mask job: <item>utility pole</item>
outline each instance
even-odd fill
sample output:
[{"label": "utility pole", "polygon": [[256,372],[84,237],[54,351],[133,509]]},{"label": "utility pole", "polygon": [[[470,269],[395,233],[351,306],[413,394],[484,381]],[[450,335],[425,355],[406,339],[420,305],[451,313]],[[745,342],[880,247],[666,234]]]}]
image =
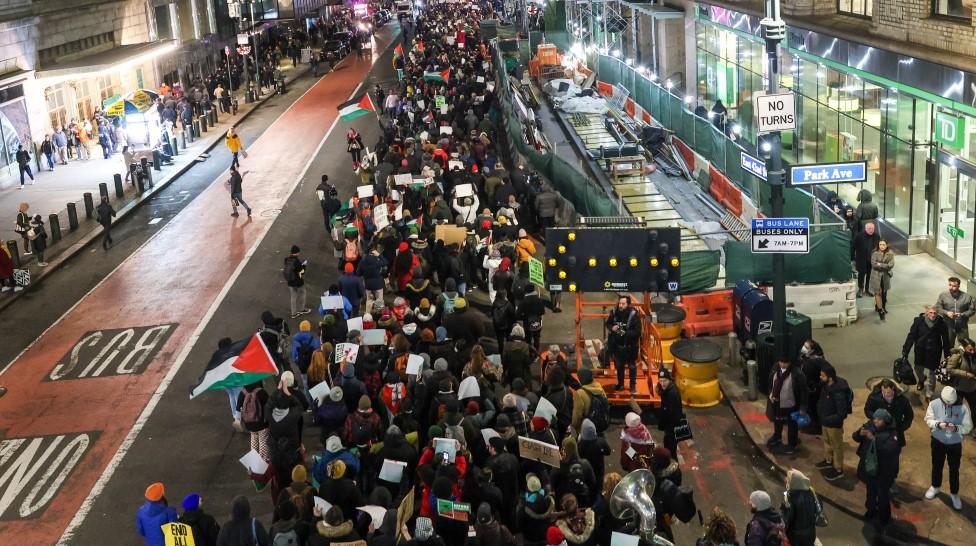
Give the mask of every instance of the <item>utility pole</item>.
[{"label": "utility pole", "polygon": [[[778,45],[786,37],[786,26],[780,15],[780,0],[765,0],[765,17],[760,22],[763,32],[768,63],[768,83],[767,90],[770,95],[775,94],[779,91]],[[786,328],[785,257],[784,253],[774,253],[772,257],[773,263],[773,331],[777,358],[791,360],[788,350]],[[784,195],[785,173],[782,160],[781,132],[775,131],[768,134],[761,148],[760,152],[769,152],[766,158],[767,178],[771,188],[771,210],[773,218],[781,218],[784,213]]]},{"label": "utility pole", "polygon": [[253,36],[254,44],[255,83],[257,83],[258,95],[262,94],[261,86],[259,52],[259,35],[255,34],[254,30],[256,27],[256,22],[254,12],[254,4],[253,0],[247,0],[251,16],[251,35]]}]

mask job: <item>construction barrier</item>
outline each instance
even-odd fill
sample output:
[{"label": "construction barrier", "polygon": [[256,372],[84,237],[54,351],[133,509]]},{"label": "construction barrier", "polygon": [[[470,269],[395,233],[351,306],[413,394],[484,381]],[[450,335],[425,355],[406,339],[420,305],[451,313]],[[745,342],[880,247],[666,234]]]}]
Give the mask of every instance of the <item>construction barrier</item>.
[{"label": "construction barrier", "polygon": [[702,336],[725,335],[732,330],[732,321],[733,311],[731,290],[720,290],[715,292],[682,295],[679,305],[686,311],[686,317],[684,323],[684,334],[689,337]]},{"label": "construction barrier", "polygon": [[[854,280],[844,283],[828,283],[786,286],[787,309],[792,309],[811,318],[813,328],[822,328],[828,326],[844,327],[856,321],[857,317],[856,295],[857,289]],[[770,296],[772,291],[767,290]]]}]

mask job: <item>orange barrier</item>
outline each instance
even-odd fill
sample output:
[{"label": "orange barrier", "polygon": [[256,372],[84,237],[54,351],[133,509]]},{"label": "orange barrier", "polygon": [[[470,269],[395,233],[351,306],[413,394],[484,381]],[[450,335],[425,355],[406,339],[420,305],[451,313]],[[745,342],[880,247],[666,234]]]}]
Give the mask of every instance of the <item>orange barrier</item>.
[{"label": "orange barrier", "polygon": [[678,305],[685,310],[684,333],[689,337],[709,335],[724,335],[732,330],[732,319],[733,311],[731,290],[722,290],[713,292],[697,294],[681,295],[681,301]]},{"label": "orange barrier", "polygon": [[601,81],[597,81],[597,90],[600,95],[607,96],[612,96],[613,92],[613,88],[611,84]]},{"label": "orange barrier", "polygon": [[711,165],[709,167],[709,173],[711,181],[709,192],[721,205],[736,216],[742,215],[742,198],[741,191],[734,184],[731,180],[715,167]]},{"label": "orange barrier", "polygon": [[635,118],[635,102],[629,98],[626,100],[626,104],[625,108],[626,112],[631,118]]},{"label": "orange barrier", "polygon": [[529,64],[529,71],[530,77],[534,78],[538,78],[540,74],[540,68],[541,64],[538,59],[531,59],[528,64]]},{"label": "orange barrier", "polygon": [[687,169],[689,173],[693,173],[695,166],[695,155],[692,149],[680,139],[672,134],[672,141],[677,147],[686,164]]},{"label": "orange barrier", "polygon": [[645,110],[643,111],[642,112],[642,120],[647,124],[652,124],[652,118],[650,114]]},{"label": "orange barrier", "polygon": [[537,55],[543,65],[553,65],[560,64],[560,60],[556,46],[548,44],[540,44],[537,48]]}]

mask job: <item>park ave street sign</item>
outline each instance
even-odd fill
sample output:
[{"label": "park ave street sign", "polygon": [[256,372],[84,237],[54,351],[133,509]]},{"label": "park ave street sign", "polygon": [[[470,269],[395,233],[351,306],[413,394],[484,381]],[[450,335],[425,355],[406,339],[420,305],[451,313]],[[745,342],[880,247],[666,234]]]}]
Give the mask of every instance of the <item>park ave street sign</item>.
[{"label": "park ave street sign", "polygon": [[789,185],[794,187],[811,185],[855,182],[862,182],[866,180],[866,161],[856,161],[853,162],[830,163],[792,166],[790,168]]},{"label": "park ave street sign", "polygon": [[787,131],[796,129],[795,102],[795,95],[791,93],[780,93],[776,94],[759,94],[755,95],[757,123],[757,132],[761,134],[778,131]]},{"label": "park ave street sign", "polygon": [[752,253],[809,253],[809,218],[754,218],[751,225],[752,231]]}]

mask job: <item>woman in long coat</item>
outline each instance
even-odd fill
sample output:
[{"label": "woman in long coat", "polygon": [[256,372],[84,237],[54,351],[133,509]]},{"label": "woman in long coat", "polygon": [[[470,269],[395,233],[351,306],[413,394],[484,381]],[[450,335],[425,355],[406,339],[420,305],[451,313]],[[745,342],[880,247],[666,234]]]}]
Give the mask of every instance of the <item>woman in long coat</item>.
[{"label": "woman in long coat", "polygon": [[871,270],[869,282],[869,291],[875,296],[875,309],[879,316],[881,321],[884,321],[886,313],[887,293],[890,288],[890,281],[894,264],[894,254],[889,248],[887,242],[883,239],[879,241],[877,249],[871,254]]}]

